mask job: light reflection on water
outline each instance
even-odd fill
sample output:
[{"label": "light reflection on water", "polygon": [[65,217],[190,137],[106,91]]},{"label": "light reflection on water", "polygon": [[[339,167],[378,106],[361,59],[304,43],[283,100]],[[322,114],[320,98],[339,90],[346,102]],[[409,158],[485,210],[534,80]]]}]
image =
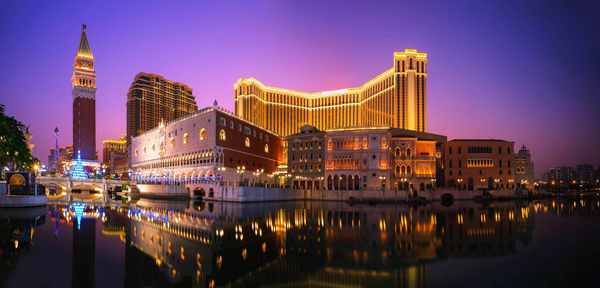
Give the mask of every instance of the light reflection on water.
[{"label": "light reflection on water", "polygon": [[[571,200],[550,199],[532,202],[509,201],[488,203],[456,202],[446,206],[438,202],[420,206],[398,205],[351,205],[333,202],[286,202],[243,204],[212,202],[139,200],[130,205],[114,203],[100,207],[87,205],[83,212],[71,203],[54,204],[44,208],[18,210],[1,214],[2,261],[1,266],[3,286],[94,287],[112,286],[139,287],[256,287],[261,285],[276,287],[419,287],[442,286],[449,283],[471,286],[516,286],[534,284],[543,278],[545,264],[541,263],[521,282],[488,282],[475,276],[462,275],[474,265],[487,265],[497,270],[487,276],[502,278],[516,272],[493,263],[509,261],[536,249],[556,240],[552,233],[559,235],[562,229],[571,229],[597,239],[600,223],[600,201],[594,198]],[[46,262],[54,264],[57,268],[39,267],[34,270],[38,277],[28,278],[28,263]],[[597,276],[583,275],[585,284],[598,282]],[[543,244],[529,245],[539,238]],[[593,225],[584,226],[572,224],[585,222]],[[543,234],[535,231],[541,224]],[[583,241],[576,237],[570,237],[571,241]],[[467,278],[476,281],[464,283]]]}]

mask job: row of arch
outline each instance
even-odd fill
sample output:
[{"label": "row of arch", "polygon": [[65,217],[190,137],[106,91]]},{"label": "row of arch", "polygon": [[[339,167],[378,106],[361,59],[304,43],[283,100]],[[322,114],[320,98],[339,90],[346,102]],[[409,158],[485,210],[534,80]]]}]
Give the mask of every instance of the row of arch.
[{"label": "row of arch", "polygon": [[360,179],[358,175],[340,175],[342,176],[334,175],[333,178],[330,174],[327,178],[327,190],[360,190]]},{"label": "row of arch", "polygon": [[417,171],[414,171],[411,165],[396,165],[394,170],[395,174],[396,175],[407,174],[411,174],[415,173],[420,175],[423,174],[433,174],[430,168],[431,167],[426,166],[423,168],[424,167],[419,167]]}]

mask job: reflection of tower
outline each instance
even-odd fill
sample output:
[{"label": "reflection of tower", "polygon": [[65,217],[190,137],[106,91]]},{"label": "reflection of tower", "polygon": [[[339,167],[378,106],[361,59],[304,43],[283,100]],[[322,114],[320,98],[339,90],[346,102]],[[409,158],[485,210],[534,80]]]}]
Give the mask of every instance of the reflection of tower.
[{"label": "reflection of tower", "polygon": [[82,159],[92,160],[96,160],[95,133],[95,99],[96,85],[95,87],[96,74],[93,67],[94,59],[86,35],[86,26],[83,25],[79,46],[74,63],[74,69],[72,78],[73,114],[73,139],[74,151],[81,151]]},{"label": "reflection of tower", "polygon": [[73,225],[73,243],[72,266],[72,287],[95,287],[95,236],[96,218],[83,218],[81,221],[81,226]]}]

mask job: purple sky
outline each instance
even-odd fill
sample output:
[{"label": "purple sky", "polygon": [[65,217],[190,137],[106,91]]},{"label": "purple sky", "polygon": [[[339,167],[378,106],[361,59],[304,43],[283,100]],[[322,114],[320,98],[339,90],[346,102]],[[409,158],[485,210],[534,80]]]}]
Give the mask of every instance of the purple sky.
[{"label": "purple sky", "polygon": [[101,140],[116,139],[125,132],[125,112],[126,92],[136,74],[141,71],[155,73],[193,87],[199,107],[209,106],[215,98],[227,109],[233,110],[233,84],[239,77],[255,77],[265,84],[310,92],[358,86],[391,67],[393,63],[393,52],[411,48],[428,53],[428,131],[446,135],[450,138],[497,138],[514,141],[517,148],[524,144],[530,148],[536,165],[536,177],[552,166],[587,163],[600,165],[600,55],[600,21],[597,16],[600,6],[597,1],[562,4],[557,1],[478,1],[451,4],[425,1],[398,2],[366,1],[255,1],[188,1],[93,1],[0,1],[0,103],[5,104],[8,113],[28,125],[34,134],[34,155],[46,164],[49,147],[54,145],[53,132],[55,125],[60,129],[60,145],[71,144],[72,99],[70,79],[82,24],[86,23],[97,74],[97,149],[101,151]]}]

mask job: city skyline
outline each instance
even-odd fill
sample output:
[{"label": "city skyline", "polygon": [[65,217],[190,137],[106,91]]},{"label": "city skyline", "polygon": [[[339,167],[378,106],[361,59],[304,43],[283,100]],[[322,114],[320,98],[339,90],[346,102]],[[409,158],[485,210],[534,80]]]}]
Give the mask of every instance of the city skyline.
[{"label": "city skyline", "polygon": [[[54,142],[53,127],[58,126],[61,132],[59,146],[71,145],[71,98],[69,78],[82,24],[88,24],[88,38],[93,49],[98,73],[96,147],[101,147],[102,140],[116,139],[125,132],[125,106],[127,90],[138,72],[154,73],[187,85],[194,90],[199,108],[210,106],[214,100],[230,111],[234,110],[234,83],[240,78],[255,77],[275,86],[310,92],[360,86],[392,64],[388,55],[411,47],[428,53],[430,74],[427,88],[428,132],[447,135],[449,139],[470,138],[498,138],[515,142],[515,147],[527,145],[536,164],[536,179],[550,167],[591,163],[596,167],[600,162],[600,154],[594,146],[600,139],[600,129],[596,124],[600,107],[594,80],[600,75],[595,54],[599,43],[590,43],[599,30],[598,24],[589,18],[593,16],[591,7],[530,3],[513,11],[507,7],[473,5],[482,12],[465,21],[459,18],[463,7],[430,7],[429,28],[392,19],[376,23],[355,24],[348,20],[327,22],[321,17],[352,12],[359,18],[381,13],[387,16],[399,16],[384,7],[359,12],[360,5],[353,3],[340,7],[327,3],[315,11],[294,3],[288,6],[278,3],[250,5],[250,11],[257,13],[256,18],[244,15],[248,10],[228,11],[228,7],[201,7],[206,19],[192,22],[194,7],[182,10],[183,16],[164,23],[141,22],[142,17],[153,17],[181,8],[162,3],[131,18],[125,17],[136,8],[120,4],[113,22],[101,14],[72,16],[79,7],[58,7],[47,3],[22,5],[6,4],[1,22],[7,28],[2,33],[7,42],[16,43],[0,49],[5,56],[0,82],[7,113],[23,121],[35,136],[34,156],[43,161]],[[156,43],[152,34],[171,32],[164,44]],[[99,3],[89,7],[106,12],[112,8]],[[445,20],[463,29],[450,29],[442,25]],[[407,11],[420,11],[426,7],[407,7]],[[393,29],[391,24],[402,23],[406,28]],[[144,23],[149,28],[143,31],[135,23]],[[44,75],[39,79],[32,79],[32,72]],[[35,20],[22,25],[18,18]],[[557,57],[558,53],[568,53],[566,58]],[[259,21],[262,15],[274,16]],[[45,14],[46,9],[53,9],[54,13]],[[41,52],[36,49],[42,45],[46,48]],[[406,14],[409,20],[419,20]]]}]

